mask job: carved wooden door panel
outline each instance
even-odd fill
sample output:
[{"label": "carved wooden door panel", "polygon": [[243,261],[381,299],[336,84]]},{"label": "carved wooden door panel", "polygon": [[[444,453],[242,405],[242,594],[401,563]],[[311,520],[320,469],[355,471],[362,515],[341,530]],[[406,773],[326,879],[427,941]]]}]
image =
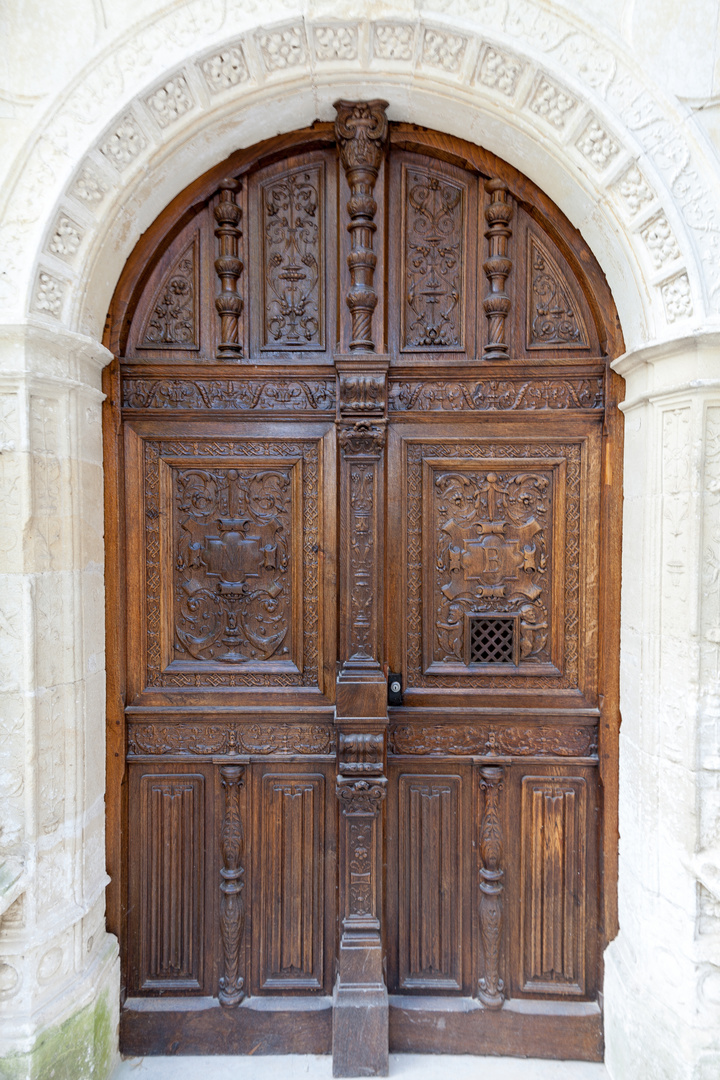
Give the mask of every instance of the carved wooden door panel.
[{"label": "carved wooden door panel", "polygon": [[122,942],[125,986],[121,1025],[124,1052],[331,1052],[335,1075],[383,1075],[392,1049],[595,1058],[602,1054],[600,951],[614,932],[614,818],[617,712],[617,389],[607,361],[619,351],[612,300],[591,255],[567,221],[525,177],[478,147],[406,125],[388,125],[383,102],[338,102],[338,120],[239,153],[179,197],[140,243],[115,293],[106,341],[118,358],[107,375],[109,731],[109,920]]}]

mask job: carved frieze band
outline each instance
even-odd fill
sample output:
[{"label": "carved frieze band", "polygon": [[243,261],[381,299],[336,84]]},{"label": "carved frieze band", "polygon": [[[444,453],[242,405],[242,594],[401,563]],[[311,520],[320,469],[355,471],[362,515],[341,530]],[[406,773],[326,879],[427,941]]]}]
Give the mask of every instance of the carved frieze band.
[{"label": "carved frieze band", "polygon": [[484,958],[484,973],[478,981],[478,996],[486,1007],[492,1009],[501,1009],[504,999],[504,984],[499,972],[503,913],[502,893],[504,872],[502,868],[503,846],[503,834],[500,813],[500,794],[504,778],[504,768],[499,766],[489,766],[480,768],[480,786],[484,796],[483,814],[480,835],[479,905],[480,927]]},{"label": "carved frieze band", "polygon": [[244,267],[239,258],[239,240],[242,235],[239,226],[242,212],[236,201],[236,193],[241,187],[240,182],[230,179],[222,182],[220,186],[220,199],[213,212],[218,224],[215,233],[219,241],[219,255],[215,262],[215,269],[221,282],[221,290],[215,302],[221,321],[221,338],[217,353],[218,357],[233,360],[240,358],[243,349],[239,337],[239,320],[243,307],[243,302],[238,290],[238,280]]},{"label": "carved frieze band", "polygon": [[244,784],[244,766],[229,765],[220,767],[221,781],[225,795],[221,842],[222,864],[220,872],[220,927],[223,957],[223,972],[219,981],[219,1002],[226,1007],[238,1006],[244,997],[244,981],[240,973],[240,956],[245,920],[244,902],[242,896],[244,886],[243,877],[244,839],[240,807],[240,791]]},{"label": "carved frieze band", "polygon": [[373,191],[387,143],[388,123],[385,111],[388,103],[380,100],[361,102],[339,100],[333,105],[337,113],[335,130],[342,163],[351,193],[347,208],[350,218],[351,250],[348,260],[351,283],[346,302],[351,314],[352,326],[349,346],[351,350],[374,351],[375,346],[372,337],[372,316],[378,300],[373,281],[377,258],[373,251],[373,235],[376,229],[374,219],[377,209]]},{"label": "carved frieze band", "polygon": [[490,289],[482,303],[488,320],[488,341],[484,348],[484,359],[504,359],[508,355],[509,345],[506,339],[506,320],[512,304],[505,286],[513,264],[508,254],[511,231],[509,224],[513,215],[513,208],[506,185],[500,179],[491,179],[486,185],[486,190],[490,193],[491,201],[485,212],[488,228],[485,234],[489,247],[489,254],[483,266],[490,285]]},{"label": "carved frieze band", "polygon": [[485,380],[405,380],[391,383],[387,409],[392,412],[421,411],[493,411],[594,410],[601,411],[604,407],[604,381],[601,375],[582,377],[540,378],[509,378]]},{"label": "carved frieze band", "polygon": [[225,754],[244,754],[268,757],[296,755],[331,755],[336,753],[336,733],[334,727],[315,723],[229,723],[195,721],[178,723],[156,722],[129,723],[127,753],[129,758],[162,755],[185,755],[192,758]]},{"label": "carved frieze band", "polygon": [[473,723],[453,724],[435,724],[401,723],[391,724],[388,731],[388,752],[397,755],[432,755],[437,754],[459,756],[538,756],[597,757],[597,725],[555,724],[540,725],[515,723],[499,724],[478,721]]},{"label": "carved frieze band", "polygon": [[336,379],[235,379],[161,378],[126,376],[122,382],[122,407],[128,409],[240,411],[325,412],[334,411],[336,400]]}]

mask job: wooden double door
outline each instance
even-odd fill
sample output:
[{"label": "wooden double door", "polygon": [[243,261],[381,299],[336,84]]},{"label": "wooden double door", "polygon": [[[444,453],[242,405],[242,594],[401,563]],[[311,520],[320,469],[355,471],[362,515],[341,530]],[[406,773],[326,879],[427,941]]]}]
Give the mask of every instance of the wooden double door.
[{"label": "wooden double door", "polygon": [[388,125],[383,102],[338,102],[337,120],[241,152],[178,197],[140,242],[121,279],[110,312],[107,341],[117,358],[107,373],[107,391],[109,915],[123,952],[122,1050],[129,1053],[333,1052],[335,1075],[384,1075],[389,1049],[596,1058],[602,1055],[601,956],[614,930],[618,485],[617,388],[607,362],[620,350],[614,308],[602,275],[577,232],[525,177],[480,148],[408,125]]}]

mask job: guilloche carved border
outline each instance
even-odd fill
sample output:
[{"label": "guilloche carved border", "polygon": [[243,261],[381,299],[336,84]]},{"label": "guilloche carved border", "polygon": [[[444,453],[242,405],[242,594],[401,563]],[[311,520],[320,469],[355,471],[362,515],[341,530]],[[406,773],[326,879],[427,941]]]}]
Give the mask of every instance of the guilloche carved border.
[{"label": "guilloche carved border", "polygon": [[388,732],[388,752],[397,755],[421,756],[438,754],[457,756],[534,756],[595,757],[597,753],[598,734],[596,725],[548,724],[539,725],[518,723],[498,724],[480,721],[471,723],[447,724],[394,723],[390,725]]},{"label": "guilloche carved border", "polygon": [[317,723],[227,723],[200,721],[184,722],[144,722],[130,722],[128,729],[127,754],[129,758],[146,756],[179,755],[198,757],[225,754],[244,754],[271,757],[298,755],[330,755],[336,753],[336,733],[333,727]]}]

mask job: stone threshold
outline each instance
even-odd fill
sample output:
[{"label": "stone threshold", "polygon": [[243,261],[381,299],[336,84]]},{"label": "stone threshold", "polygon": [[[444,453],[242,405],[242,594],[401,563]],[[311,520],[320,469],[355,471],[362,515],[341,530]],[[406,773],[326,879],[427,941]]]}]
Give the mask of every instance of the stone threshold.
[{"label": "stone threshold", "polygon": [[[126,1058],[120,1062],[110,1080],[196,1080],[205,1073],[215,1080],[329,1080],[333,1077],[331,1056],[293,1055],[247,1056],[166,1056]],[[402,1077],[406,1080],[447,1080],[449,1075],[455,1080],[476,1080],[480,1076],[485,1080],[610,1080],[604,1064],[573,1061],[446,1055],[390,1054],[390,1078]]]}]

